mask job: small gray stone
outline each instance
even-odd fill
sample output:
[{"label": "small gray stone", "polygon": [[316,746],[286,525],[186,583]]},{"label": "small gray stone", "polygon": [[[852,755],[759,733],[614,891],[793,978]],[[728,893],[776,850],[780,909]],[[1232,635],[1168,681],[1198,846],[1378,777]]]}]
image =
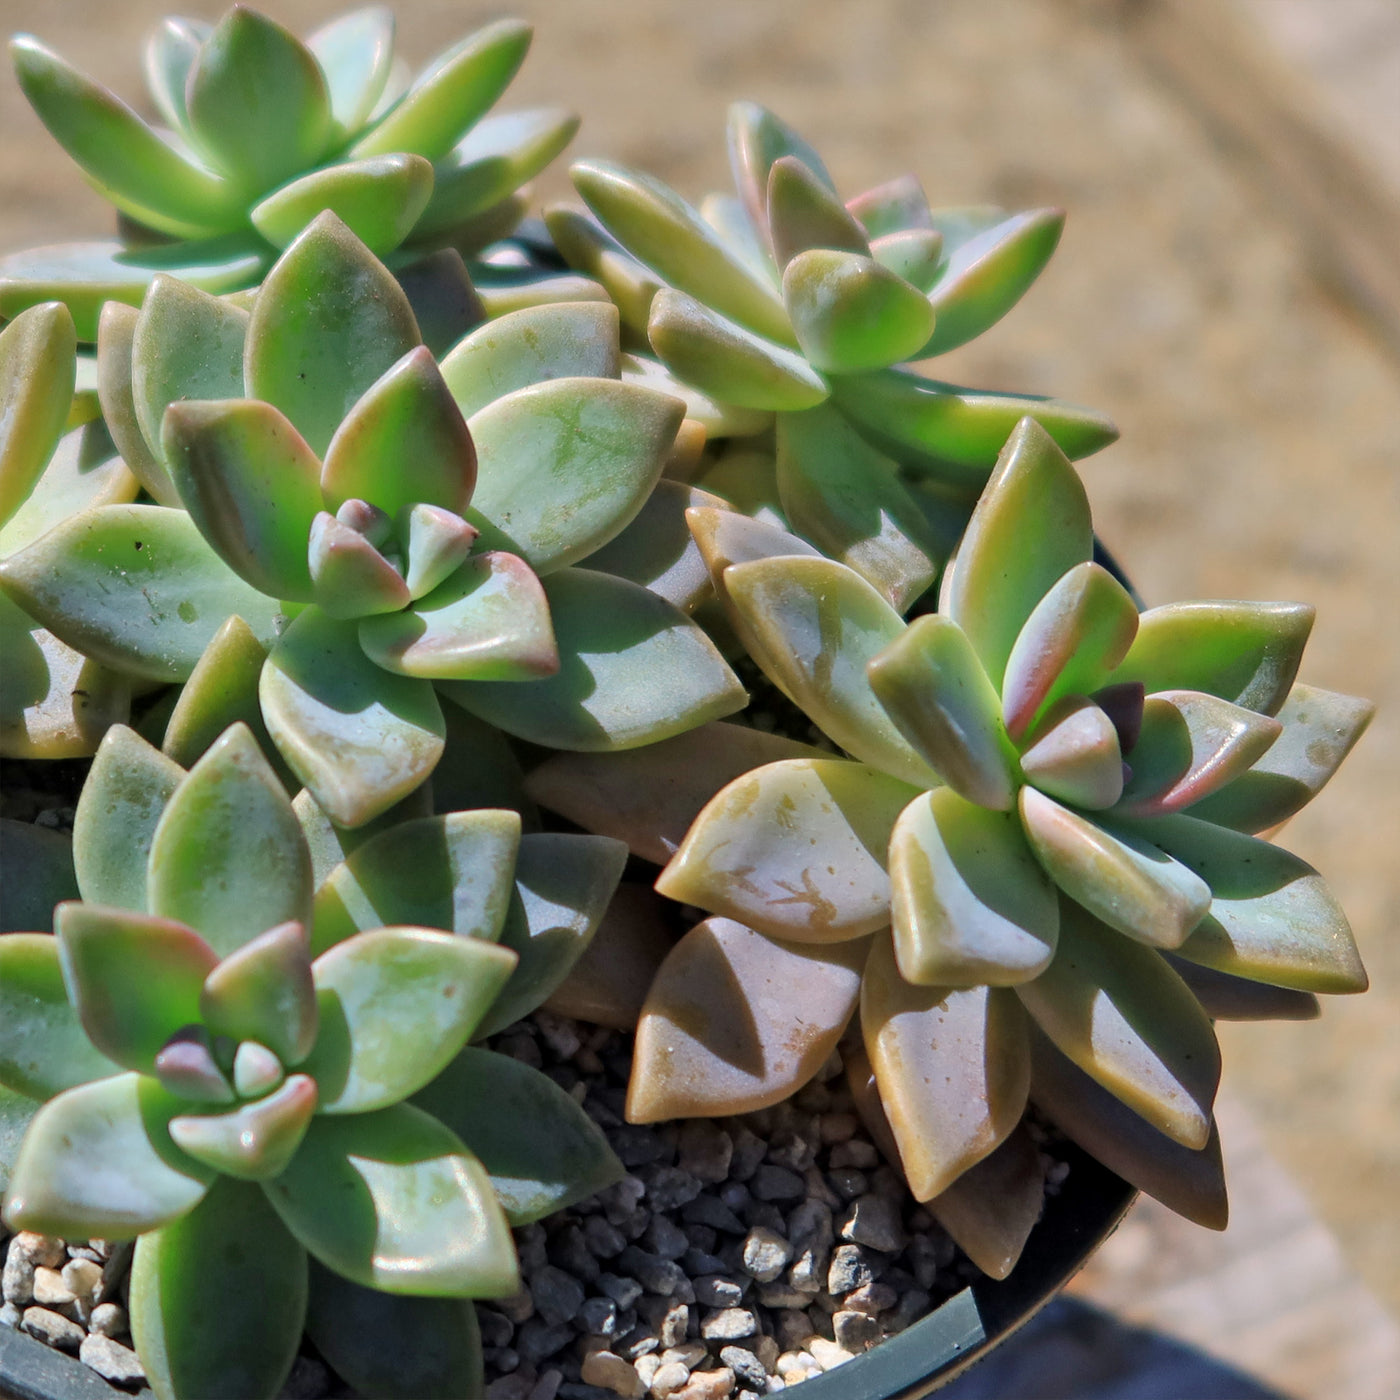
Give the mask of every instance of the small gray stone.
[{"label": "small gray stone", "polygon": [[[146,1379],[144,1369],[136,1352],[106,1337],[93,1334],[83,1338],[78,1348],[79,1358],[83,1363],[113,1384],[127,1386],[139,1384]],[[311,1395],[303,1397],[298,1394],[292,1400],[315,1400]],[[325,1394],[323,1390],[314,1394]]]},{"label": "small gray stone", "polygon": [[556,1232],[550,1239],[548,1252],[551,1262],[583,1283],[590,1283],[596,1279],[601,1271],[601,1266],[588,1244],[583,1229],[576,1224],[568,1224]]},{"label": "small gray stone", "polygon": [[767,1142],[743,1125],[736,1125],[732,1134],[732,1153],[728,1176],[731,1181],[746,1182],[754,1176],[767,1153]]},{"label": "small gray stone", "polygon": [[803,1180],[797,1173],[786,1168],[765,1163],[758,1168],[753,1177],[751,1188],[753,1195],[764,1201],[795,1200],[803,1198],[806,1194]]},{"label": "small gray stone", "polygon": [[758,1330],[755,1316],[751,1310],[743,1308],[728,1308],[710,1314],[700,1322],[700,1335],[708,1341],[728,1341],[739,1340],[753,1335]]},{"label": "small gray stone", "polygon": [[602,1273],[597,1281],[597,1287],[622,1309],[629,1309],[644,1292],[643,1286],[636,1279],[620,1277],[610,1273]]},{"label": "small gray stone", "polygon": [[729,1175],[734,1152],[734,1141],[730,1134],[708,1119],[692,1119],[685,1121],[681,1128],[678,1141],[680,1167],[703,1182],[716,1184],[724,1181]]},{"label": "small gray stone", "polygon": [[770,1283],[779,1276],[792,1258],[792,1247],[782,1235],[769,1228],[759,1227],[750,1231],[743,1245],[743,1263],[745,1271],[760,1283]]},{"label": "small gray stone", "polygon": [[46,1344],[61,1350],[76,1354],[86,1334],[80,1325],[57,1312],[38,1306],[31,1306],[24,1310],[20,1325],[21,1329]]},{"label": "small gray stone", "polygon": [[35,1265],[27,1253],[16,1248],[12,1240],[0,1276],[0,1294],[5,1302],[24,1307],[32,1301],[35,1275]]},{"label": "small gray stone", "polygon": [[811,1323],[805,1312],[795,1309],[785,1309],[777,1312],[774,1324],[776,1339],[784,1351],[790,1351],[799,1347],[812,1333]]},{"label": "small gray stone", "polygon": [[530,1392],[527,1400],[555,1400],[563,1380],[563,1375],[560,1370],[552,1368],[542,1372]]},{"label": "small gray stone", "polygon": [[745,1211],[745,1220],[750,1229],[757,1227],[767,1228],[780,1234],[784,1233],[786,1223],[783,1212],[776,1203],[769,1201],[753,1201]]},{"label": "small gray stone", "polygon": [[867,1192],[869,1188],[869,1180],[865,1173],[855,1168],[836,1168],[827,1172],[826,1177],[829,1186],[841,1200],[848,1201]]},{"label": "small gray stone", "polygon": [[644,1243],[649,1250],[663,1259],[677,1260],[683,1256],[689,1246],[689,1241],[684,1231],[665,1216],[655,1215],[644,1235]]},{"label": "small gray stone", "polygon": [[644,1326],[638,1325],[619,1340],[614,1346],[614,1351],[629,1360],[635,1361],[641,1357],[658,1350],[660,1343],[656,1335]]},{"label": "small gray stone", "polygon": [[811,1300],[811,1294],[799,1291],[782,1282],[776,1282],[758,1286],[758,1300],[764,1307],[782,1309],[795,1309],[804,1308]]},{"label": "small gray stone", "polygon": [[559,1060],[566,1061],[572,1058],[582,1046],[577,1023],[571,1019],[540,1009],[533,1014],[533,1021],[540,1036]]},{"label": "small gray stone", "polygon": [[865,1286],[874,1280],[874,1271],[863,1249],[856,1244],[842,1244],[833,1251],[828,1272],[827,1287],[831,1294],[841,1296],[853,1290]]},{"label": "small gray stone", "polygon": [[579,1320],[591,1334],[610,1338],[616,1334],[618,1321],[618,1305],[613,1299],[595,1297],[587,1300],[582,1306],[579,1313]]},{"label": "small gray stone", "polygon": [[939,1270],[938,1251],[932,1236],[926,1234],[916,1234],[908,1240],[902,1261],[912,1270],[919,1286],[924,1289],[932,1289]]},{"label": "small gray stone", "polygon": [[647,1196],[653,1210],[674,1210],[694,1200],[701,1192],[703,1183],[691,1173],[680,1168],[661,1165],[644,1169],[642,1175],[647,1187]]},{"label": "small gray stone", "polygon": [[536,1311],[547,1324],[558,1325],[568,1322],[577,1314],[584,1301],[584,1289],[576,1279],[553,1265],[547,1265],[534,1274],[529,1284]]},{"label": "small gray stone", "polygon": [[693,1280],[697,1302],[713,1308],[724,1308],[736,1306],[742,1302],[745,1289],[737,1280],[722,1274],[711,1274],[698,1277]]},{"label": "small gray stone", "polygon": [[606,1135],[611,1146],[625,1167],[630,1169],[651,1164],[659,1161],[668,1154],[667,1146],[655,1129],[649,1126],[623,1123],[620,1127],[609,1130]]},{"label": "small gray stone", "polygon": [[637,1210],[647,1191],[646,1183],[636,1176],[628,1174],[599,1194],[597,1198],[602,1205],[607,1219],[614,1224],[627,1217]]},{"label": "small gray stone", "polygon": [[689,1284],[684,1271],[675,1261],[664,1259],[633,1246],[628,1246],[618,1258],[618,1265],[639,1281],[648,1292],[669,1297],[677,1293],[683,1284]]},{"label": "small gray stone", "polygon": [[533,1299],[527,1288],[523,1288],[515,1294],[492,1300],[495,1308],[513,1323],[518,1325],[533,1317],[535,1311]]},{"label": "small gray stone", "polygon": [[483,1347],[492,1348],[502,1348],[508,1346],[512,1339],[515,1328],[511,1321],[493,1308],[479,1305],[475,1308]]},{"label": "small gray stone", "polygon": [[730,1345],[720,1349],[720,1360],[734,1372],[736,1379],[756,1390],[761,1394],[766,1391],[768,1374],[761,1361],[753,1352],[741,1347]]},{"label": "small gray stone", "polygon": [[832,1146],[851,1141],[858,1129],[858,1120],[855,1114],[844,1112],[822,1113],[819,1125],[819,1132],[822,1142]]},{"label": "small gray stone", "polygon": [[835,1342],[845,1350],[857,1353],[864,1350],[880,1336],[879,1322],[866,1313],[843,1309],[833,1315],[832,1322]]},{"label": "small gray stone", "polygon": [[[681,1218],[688,1224],[701,1225],[729,1234],[745,1234],[745,1226],[734,1210],[723,1200],[713,1196],[703,1195],[685,1205],[681,1210]],[[743,1194],[746,1201],[748,1193],[740,1184],[734,1183]]]},{"label": "small gray stone", "polygon": [[523,1360],[535,1365],[557,1352],[574,1339],[574,1333],[571,1327],[560,1324],[550,1324],[537,1317],[528,1320],[519,1328],[515,1341],[515,1345]]},{"label": "small gray stone", "polygon": [[847,1208],[838,1224],[838,1232],[843,1239],[853,1243],[862,1244],[885,1253],[896,1253],[904,1247],[906,1239],[898,1206],[887,1197],[868,1193],[855,1199]]},{"label": "small gray stone", "polygon": [[[815,1162],[817,1144],[803,1132],[790,1130],[776,1135],[770,1143],[766,1157],[768,1162],[800,1173]],[[815,1138],[815,1129],[811,1134]]]},{"label": "small gray stone", "polygon": [[879,1163],[879,1155],[877,1150],[870,1142],[857,1138],[851,1138],[833,1146],[828,1157],[828,1169],[853,1168],[864,1170],[873,1170]]},{"label": "small gray stone", "polygon": [[20,1325],[22,1318],[22,1310],[16,1303],[6,1302],[0,1305],[0,1326],[4,1326],[14,1328]]},{"label": "small gray stone", "polygon": [[610,1259],[616,1257],[626,1245],[625,1237],[602,1215],[588,1216],[582,1227],[585,1243],[596,1259]]},{"label": "small gray stone", "polygon": [[899,1292],[887,1282],[873,1282],[846,1294],[842,1302],[845,1308],[862,1312],[873,1317],[895,1306],[899,1299]]},{"label": "small gray stone", "polygon": [[681,1257],[680,1262],[682,1267],[692,1279],[711,1274],[725,1272],[726,1266],[724,1260],[716,1255],[692,1248],[687,1250]]},{"label": "small gray stone", "polygon": [[894,1308],[881,1318],[883,1329],[892,1332],[902,1331],[927,1313],[931,1305],[931,1295],[920,1287],[903,1292]]}]

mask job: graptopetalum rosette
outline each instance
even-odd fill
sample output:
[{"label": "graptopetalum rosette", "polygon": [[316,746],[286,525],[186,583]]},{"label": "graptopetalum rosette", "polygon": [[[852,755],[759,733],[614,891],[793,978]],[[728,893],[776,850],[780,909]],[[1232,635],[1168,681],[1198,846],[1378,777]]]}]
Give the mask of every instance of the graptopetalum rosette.
[{"label": "graptopetalum rosette", "polygon": [[627,325],[655,354],[631,357],[627,371],[645,382],[680,385],[721,450],[708,452],[695,479],[750,513],[764,512],[861,573],[902,611],[933,582],[1010,430],[1024,414],[1036,418],[1071,457],[1084,457],[1116,439],[1116,429],[1103,415],[1062,401],[962,387],[930,378],[908,362],[929,360],[974,339],[1012,308],[1044,268],[1060,239],[1064,212],[1049,208],[1013,212],[991,206],[931,208],[916,178],[907,175],[843,202],[818,152],[771,112],[747,101],[731,108],[727,135],[736,195],[709,195],[698,210],[646,172],[595,159],[575,162],[570,173],[590,213],[560,206],[545,213],[557,245],[575,267],[609,288]]},{"label": "graptopetalum rosette", "polygon": [[325,212],[292,242],[247,308],[166,277],[156,279],[139,310],[110,302],[102,314],[98,385],[106,422],[128,468],[155,504],[86,502],[0,564],[6,594],[30,617],[83,656],[147,683],[184,682],[237,656],[254,675],[251,721],[265,724],[284,761],[340,826],[361,826],[418,787],[442,757],[448,729],[444,703],[534,743],[586,750],[650,742],[741,707],[745,693],[708,638],[677,606],[708,583],[697,556],[691,583],[648,588],[656,535],[685,536],[683,510],[698,494],[660,478],[684,411],[680,400],[619,379],[617,312],[602,301],[521,308],[464,335],[437,365],[401,285],[333,213]]},{"label": "graptopetalum rosette", "polygon": [[[1314,614],[1302,605],[1202,601],[1139,611],[1123,585],[1095,562],[1088,501],[1073,467],[1044,431],[1027,419],[1009,440],[942,583],[938,611],[907,623],[866,580],[769,526],[700,509],[690,516],[732,624],[759,666],[849,757],[807,751],[740,772],[702,808],[656,882],[661,894],[714,914],[683,937],[655,975],[639,1024],[628,1114],[638,1121],[748,1110],[783,1099],[815,1072],[854,1016],[909,1185],[988,1268],[1009,1269],[1040,1207],[1039,1169],[1016,1129],[1029,1098],[1107,1164],[1186,1215],[1221,1227],[1226,1209],[1212,1109],[1220,1063],[1210,1018],[1314,1015],[1314,993],[1360,992],[1367,983],[1346,919],[1322,880],[1306,863],[1258,837],[1305,805],[1332,773],[1370,720],[1370,705],[1293,681]],[[680,747],[709,744],[718,780],[738,732],[726,724],[625,756],[554,756],[530,778],[540,800],[657,858],[639,830],[675,831],[695,798],[664,778]],[[1011,1198],[998,1225],[968,1225],[971,1204],[994,1188]]]},{"label": "graptopetalum rosette", "polygon": [[[509,1226],[536,1219],[617,1179],[622,1167],[582,1108],[538,1070],[466,1043],[530,1010],[548,990],[549,974],[531,942],[587,942],[618,879],[626,850],[603,836],[521,837],[518,814],[489,808],[406,823],[371,840],[321,878],[297,813],[246,726],[232,726],[188,772],[120,725],[105,740],[78,807],[73,854],[83,899],[58,905],[53,932],[0,935],[0,1173],[7,1225],[54,1235],[136,1240],[130,1296],[131,1329],[150,1381],[160,1397],[275,1396],[296,1356],[304,1325],[345,1379],[370,1394],[480,1394],[481,1348],[470,1298],[514,1293],[520,1282]],[[602,858],[581,881],[578,847]]]},{"label": "graptopetalum rosette", "polygon": [[256,285],[279,253],[323,210],[333,210],[374,250],[419,275],[440,271],[512,231],[527,206],[526,183],[561,152],[578,128],[577,118],[555,107],[494,115],[490,110],[514,77],[528,50],[533,29],[519,20],[502,19],[460,40],[411,77],[394,50],[394,17],[386,7],[370,6],[333,19],[303,42],[274,20],[238,4],[215,23],[169,15],[149,35],[143,53],[148,95],[161,121],[155,126],[29,34],[16,37],[9,46],[20,88],[46,127],[120,215],[119,238],[26,250],[0,259],[0,317],[51,299],[68,303],[84,340],[94,339],[100,310],[108,299],[139,304],[146,287],[162,272],[217,294]]}]

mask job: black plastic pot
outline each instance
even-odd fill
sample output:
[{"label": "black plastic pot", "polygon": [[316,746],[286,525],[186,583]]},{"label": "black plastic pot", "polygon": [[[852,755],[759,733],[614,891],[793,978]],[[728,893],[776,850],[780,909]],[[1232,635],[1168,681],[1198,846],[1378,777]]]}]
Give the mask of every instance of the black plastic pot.
[{"label": "black plastic pot", "polygon": [[[1074,1147],[1065,1147],[1071,1169],[1058,1194],[1050,1199],[1016,1269],[1005,1281],[982,1280],[957,1294],[908,1330],[858,1358],[786,1392],[805,1400],[917,1400],[943,1385],[1013,1333],[1051,1300],[1118,1224],[1136,1194],[1128,1184]],[[133,1393],[113,1388],[80,1362],[7,1327],[0,1330],[0,1395],[14,1400],[128,1400]]]}]

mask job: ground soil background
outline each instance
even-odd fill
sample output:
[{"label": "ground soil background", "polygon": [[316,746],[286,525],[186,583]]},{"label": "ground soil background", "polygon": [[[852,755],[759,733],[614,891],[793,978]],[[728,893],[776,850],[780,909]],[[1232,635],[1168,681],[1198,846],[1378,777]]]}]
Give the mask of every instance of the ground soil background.
[{"label": "ground soil background", "polygon": [[[565,104],[586,119],[573,152],[638,162],[692,196],[727,182],[722,124],[728,100],[750,96],[773,107],[812,139],[847,193],[911,169],[938,203],[1063,204],[1071,215],[1058,257],[1025,302],[983,339],[939,363],[941,379],[1059,395],[1110,411],[1124,438],[1083,467],[1101,535],[1122,558],[1149,603],[1195,598],[1257,597],[1314,601],[1319,617],[1301,678],[1379,701],[1381,716],[1324,797],[1293,822],[1283,841],[1321,869],[1349,909],[1373,981],[1369,996],[1328,1002],[1320,1024],[1225,1027],[1225,1073],[1374,1289],[1400,1311],[1400,854],[1400,361],[1317,277],[1298,227],[1237,151],[1218,144],[1193,111],[1155,77],[1111,4],[1069,0],[523,0],[510,10],[537,23],[536,45],[510,96],[512,105]],[[36,123],[7,72],[0,76],[0,251],[106,230],[104,207]],[[79,66],[134,100],[140,92],[138,43],[165,3],[0,0],[3,30],[33,29]],[[401,48],[417,62],[500,10],[479,4],[407,0],[399,8]],[[267,0],[273,15],[303,32],[341,9],[336,0]],[[562,167],[542,184],[547,198],[568,194]],[[186,13],[215,17],[218,0],[189,0]],[[1327,0],[1288,0],[1293,9],[1327,10]]]}]

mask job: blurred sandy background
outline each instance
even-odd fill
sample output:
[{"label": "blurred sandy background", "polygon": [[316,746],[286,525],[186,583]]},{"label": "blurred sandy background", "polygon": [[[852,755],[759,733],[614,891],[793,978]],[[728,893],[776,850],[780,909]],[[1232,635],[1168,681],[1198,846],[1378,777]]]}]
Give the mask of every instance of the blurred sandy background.
[{"label": "blurred sandy background", "polygon": [[[941,361],[940,378],[1059,395],[1110,411],[1124,440],[1084,466],[1100,533],[1125,562],[1149,603],[1214,596],[1305,599],[1319,608],[1303,679],[1379,701],[1380,718],[1329,791],[1288,830],[1285,843],[1323,870],[1350,913],[1374,984],[1369,996],[1328,1002],[1320,1024],[1224,1027],[1227,1083],[1253,1108],[1269,1148],[1292,1172],[1376,1293],[1400,1310],[1400,559],[1400,351],[1320,275],[1307,220],[1248,147],[1223,141],[1182,86],[1162,76],[1146,0],[646,0],[522,0],[509,8],[538,24],[536,43],[507,105],[565,104],[585,117],[574,151],[639,162],[693,197],[727,181],[723,137],[725,103],[743,95],[773,106],[813,141],[848,194],[908,169],[919,173],[934,202],[1060,203],[1071,213],[1058,257],[1025,302],[980,342]],[[1268,29],[1279,86],[1396,192],[1400,188],[1400,4],[1396,0],[1193,0]],[[106,231],[104,207],[36,122],[7,72],[0,76],[0,251]],[[166,0],[0,0],[4,31],[30,29],[130,100],[141,92],[138,43]],[[407,0],[399,4],[401,49],[417,62],[501,10],[492,5]],[[340,0],[267,0],[270,13],[302,33],[342,9]],[[188,0],[184,12],[215,17],[219,0]],[[561,166],[542,185],[551,198],[568,190]]]}]

